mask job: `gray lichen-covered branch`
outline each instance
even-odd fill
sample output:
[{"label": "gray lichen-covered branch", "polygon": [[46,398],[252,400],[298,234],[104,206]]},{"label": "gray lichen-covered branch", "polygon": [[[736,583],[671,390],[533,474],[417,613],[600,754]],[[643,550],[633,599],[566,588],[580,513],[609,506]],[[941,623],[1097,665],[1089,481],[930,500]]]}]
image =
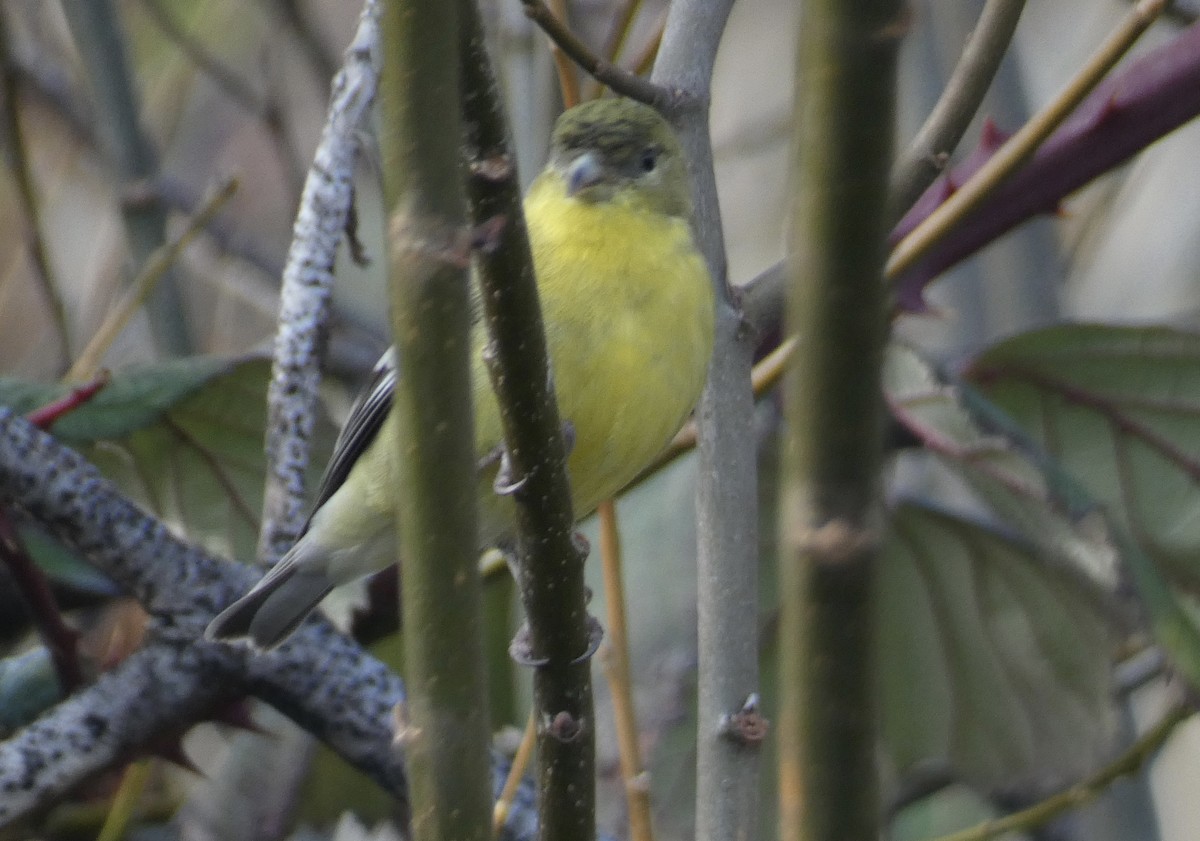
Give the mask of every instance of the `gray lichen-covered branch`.
[{"label": "gray lichen-covered branch", "polygon": [[[266,655],[251,655],[248,650],[203,642],[200,635],[219,607],[247,589],[256,577],[248,567],[222,561],[175,537],[162,523],[141,511],[81,457],[6,408],[0,410],[0,500],[25,510],[140,601],[154,617],[148,646],[115,669],[0,744],[0,825],[5,825],[58,798],[93,775],[133,755],[164,734],[177,733],[244,693],[254,694],[281,710],[390,792],[404,798],[405,769],[392,750],[392,708],[405,697],[400,680],[381,663],[322,620],[310,620],[284,645]],[[527,786],[510,814],[508,838],[532,837],[532,792]],[[494,759],[494,774],[503,779],[502,763]]]},{"label": "gray lichen-covered branch", "polygon": [[354,39],[346,51],[344,65],[334,79],[326,123],[306,179],[283,274],[279,320],[268,399],[269,407],[267,450],[269,468],[258,557],[266,563],[273,562],[296,540],[305,516],[305,472],[308,465],[308,446],[314,426],[320,380],[320,360],[323,354],[336,254],[346,229],[353,198],[353,173],[360,149],[364,122],[376,95],[379,78],[379,12],[376,0],[367,0]]},{"label": "gray lichen-covered branch", "polygon": [[198,641],[217,608],[248,588],[255,576],[249,568],[221,561],[175,537],[161,522],[141,511],[81,457],[7,409],[0,409],[0,498],[25,510],[141,602],[153,617],[149,646],[0,745],[0,822],[7,822],[45,803],[95,773],[132,754],[163,733],[191,725],[219,702],[249,691],[261,696],[325,739],[337,751],[392,792],[403,792],[403,769],[390,753],[390,708],[404,696],[400,681],[351,641],[336,634],[325,622],[312,621],[287,645],[267,656],[250,657],[245,650]]}]

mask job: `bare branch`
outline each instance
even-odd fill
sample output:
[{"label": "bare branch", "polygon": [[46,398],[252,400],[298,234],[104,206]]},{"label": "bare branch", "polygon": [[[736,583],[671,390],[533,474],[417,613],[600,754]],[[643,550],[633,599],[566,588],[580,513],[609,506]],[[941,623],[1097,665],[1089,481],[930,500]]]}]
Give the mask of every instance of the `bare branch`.
[{"label": "bare branch", "polygon": [[534,706],[538,721],[538,776],[543,838],[595,838],[595,722],[590,674],[592,643],[581,552],[574,540],[574,514],[567,476],[564,437],[549,367],[545,334],[514,160],[508,145],[508,128],[477,15],[471,14],[462,26],[464,131],[471,175],[467,183],[472,220],[477,226],[504,219],[495,248],[484,250],[477,263],[489,341],[489,371],[500,409],[510,483],[520,491],[514,493],[518,564],[517,581],[528,618],[527,655],[534,668]]},{"label": "bare branch", "polygon": [[[311,619],[285,644],[268,654],[201,641],[203,630],[221,606],[248,589],[256,574],[247,566],[223,562],[175,537],[162,523],[140,510],[78,455],[9,410],[0,408],[0,497],[24,509],[131,594],[155,617],[150,646],[0,746],[0,823],[16,819],[138,750],[165,731],[189,725],[209,713],[217,703],[250,691],[291,717],[404,802],[404,767],[391,749],[391,709],[405,697],[399,677],[321,619]],[[528,798],[519,798],[508,826],[528,825]]]},{"label": "bare branch", "polygon": [[987,0],[974,31],[970,34],[967,44],[938,101],[906,151],[894,165],[891,181],[889,219],[897,220],[944,169],[951,153],[958,144],[979,107],[1005,55],[1025,4],[1025,0]]},{"label": "bare branch", "polygon": [[717,291],[715,346],[706,387],[696,412],[700,464],[697,497],[699,652],[696,817],[698,838],[755,838],[759,781],[757,748],[736,743],[722,734],[721,722],[739,710],[759,689],[757,623],[745,620],[758,614],[757,571],[758,550],[757,483],[753,437],[744,433],[754,426],[750,371],[755,342],[730,294],[708,124],[709,93],[715,57],[732,3],[727,0],[676,0],[670,8],[652,80],[680,95],[668,114],[676,125],[687,156],[695,205],[694,224]]},{"label": "bare branch", "polygon": [[564,53],[595,79],[622,95],[661,108],[670,104],[674,97],[670,89],[653,83],[594,54],[542,0],[521,0],[526,15],[538,25]]}]

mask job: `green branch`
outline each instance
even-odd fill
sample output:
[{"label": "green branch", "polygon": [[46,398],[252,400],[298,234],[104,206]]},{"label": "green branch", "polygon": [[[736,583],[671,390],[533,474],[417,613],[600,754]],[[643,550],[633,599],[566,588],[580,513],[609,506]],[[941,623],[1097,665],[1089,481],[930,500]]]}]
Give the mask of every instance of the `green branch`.
[{"label": "green branch", "polygon": [[876,774],[877,722],[873,637],[872,572],[880,539],[880,471],[884,408],[881,396],[882,353],[887,331],[885,285],[881,282],[885,250],[888,179],[894,118],[896,56],[905,16],[900,0],[808,0],[801,13],[792,180],[796,190],[789,234],[788,333],[798,337],[794,362],[785,379],[787,428],[780,516],[781,659],[780,764],[780,835],[787,841],[877,841],[881,831]]},{"label": "green branch", "polygon": [[461,4],[387,0],[383,3],[382,42],[386,47],[379,96],[393,329],[404,376],[398,377],[394,406],[399,498],[397,504],[404,583],[401,596],[409,701],[398,714],[396,739],[409,763],[414,838],[418,841],[484,841],[491,838],[490,747],[482,641],[482,603],[476,528],[476,474],[469,366],[470,322],[463,199],[459,168],[459,33]]}]

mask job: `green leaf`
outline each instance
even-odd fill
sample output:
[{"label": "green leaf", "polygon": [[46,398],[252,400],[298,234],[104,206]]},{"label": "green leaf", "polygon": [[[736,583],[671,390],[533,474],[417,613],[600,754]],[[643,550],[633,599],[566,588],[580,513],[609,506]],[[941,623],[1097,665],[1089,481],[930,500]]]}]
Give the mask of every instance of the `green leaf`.
[{"label": "green leaf", "polygon": [[[233,359],[194,357],[117,373],[95,397],[59,420],[50,431],[79,450],[134,499],[188,537],[225,556],[251,559],[255,549],[262,499],[265,465],[263,446],[270,361],[262,356]],[[27,412],[65,395],[68,388],[0,379],[0,403]],[[330,447],[332,432],[328,424],[319,423],[312,464],[319,470]]]},{"label": "green leaf", "polygon": [[1200,581],[1200,336],[1171,329],[1094,326],[1063,326],[1025,334],[986,351],[966,370],[965,377],[1026,430],[1040,447],[1056,458],[1124,527],[1165,571],[1194,585]]},{"label": "green leaf", "polygon": [[1200,633],[1195,619],[1168,584],[1169,579],[1193,588],[1200,578],[1200,358],[1200,336],[1172,329],[1095,326],[1063,326],[1024,334],[986,351],[969,368],[965,375],[1087,493],[1108,516],[1112,534],[1150,617],[1154,633],[1195,687],[1200,685]]},{"label": "green leaf", "polygon": [[[74,446],[123,437],[157,422],[165,412],[221,374],[225,374],[250,360],[240,362],[210,357],[190,357],[115,374],[106,386],[90,400],[56,422],[50,431],[63,442]],[[70,393],[71,385],[31,383],[0,377],[0,403],[25,414]]]},{"label": "green leaf", "polygon": [[1101,512],[1086,491],[1040,450],[1023,440],[1022,429],[993,408],[986,418],[988,430],[979,423],[987,402],[981,399],[971,402],[970,412],[965,405],[972,395],[938,380],[925,362],[909,348],[895,344],[889,349],[885,365],[885,393],[893,415],[921,440],[942,466],[953,473],[969,487],[953,491],[955,502],[962,508],[964,495],[974,502],[973,514],[980,516],[988,509],[1033,541],[1043,552],[1046,559],[1072,567],[1104,599],[1117,588],[1119,556]]},{"label": "green leaf", "polygon": [[40,713],[61,699],[62,692],[48,649],[38,648],[26,653],[0,660],[0,739],[35,719]]},{"label": "green leaf", "polygon": [[930,759],[944,761],[985,786],[1021,778],[1037,783],[1067,780],[1091,768],[1111,743],[1110,642],[1128,620],[1117,597],[1121,543],[1088,493],[1047,458],[1023,441],[1016,426],[1002,431],[992,418],[986,429],[964,405],[962,390],[939,381],[926,363],[911,350],[897,344],[888,349],[884,388],[893,414],[927,446],[919,457],[922,475],[934,474],[934,485],[959,514],[903,503],[895,511],[892,532],[884,548],[879,581],[884,735],[898,772]]},{"label": "green leaf", "polygon": [[1022,778],[1044,784],[1071,779],[1095,766],[1112,742],[1108,616],[1065,570],[1047,563],[1035,545],[976,522],[912,503],[902,503],[894,511],[877,578],[879,605],[879,655],[882,700],[882,734],[890,757],[900,772],[938,758],[976,781],[991,784]]}]

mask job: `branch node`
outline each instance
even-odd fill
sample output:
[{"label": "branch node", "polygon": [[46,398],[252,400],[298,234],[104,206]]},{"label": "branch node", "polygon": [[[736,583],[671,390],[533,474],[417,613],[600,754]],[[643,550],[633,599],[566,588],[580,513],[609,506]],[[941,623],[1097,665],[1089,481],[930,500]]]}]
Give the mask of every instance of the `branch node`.
[{"label": "branch node", "polygon": [[554,715],[552,719],[545,721],[543,728],[544,733],[559,742],[565,744],[577,741],[584,732],[584,719],[577,719],[565,710]]},{"label": "branch node", "polygon": [[497,184],[502,183],[513,176],[514,170],[512,158],[507,154],[497,154],[471,161],[469,165],[469,174],[473,177],[489,183]]},{"label": "branch node", "polygon": [[410,745],[421,737],[421,729],[413,725],[409,718],[406,702],[400,701],[392,708],[392,747],[402,749]]},{"label": "branch node", "polygon": [[815,528],[800,528],[794,536],[794,545],[799,549],[813,558],[815,562],[826,565],[842,565],[853,561],[879,544],[879,536],[875,530],[841,518],[831,520]]},{"label": "branch node", "polygon": [[769,720],[764,717],[759,710],[760,700],[758,693],[751,693],[737,712],[723,714],[718,721],[718,735],[742,745],[757,745],[764,740],[769,729]]},{"label": "branch node", "polygon": [[394,265],[408,267],[415,271],[420,268],[428,272],[437,264],[449,265],[457,269],[469,269],[473,233],[458,225],[450,224],[443,220],[430,217],[420,217],[410,209],[400,208],[393,214],[389,227],[389,239]]},{"label": "branch node", "polygon": [[134,210],[154,207],[159,201],[161,192],[156,179],[149,177],[130,179],[122,185],[120,192],[120,205],[127,210]]},{"label": "branch node", "polygon": [[471,230],[471,249],[487,254],[495,253],[502,243],[501,235],[508,221],[507,217],[503,214],[497,214]]}]

